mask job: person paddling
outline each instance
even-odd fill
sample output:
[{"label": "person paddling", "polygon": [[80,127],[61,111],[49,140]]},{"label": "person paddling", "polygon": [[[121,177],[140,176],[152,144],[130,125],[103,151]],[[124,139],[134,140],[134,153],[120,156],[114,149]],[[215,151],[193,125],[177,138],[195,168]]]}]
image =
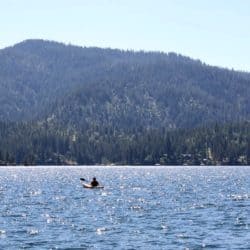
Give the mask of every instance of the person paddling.
[{"label": "person paddling", "polygon": [[99,186],[99,182],[97,181],[95,177],[94,176],[91,182],[91,186],[95,187],[98,186]]}]

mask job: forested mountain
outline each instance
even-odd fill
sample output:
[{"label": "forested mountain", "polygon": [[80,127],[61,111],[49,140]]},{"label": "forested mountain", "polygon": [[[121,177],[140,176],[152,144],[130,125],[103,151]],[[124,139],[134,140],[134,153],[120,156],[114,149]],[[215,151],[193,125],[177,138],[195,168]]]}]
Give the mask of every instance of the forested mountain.
[{"label": "forested mountain", "polygon": [[40,40],[28,40],[0,51],[0,164],[160,164],[250,164],[250,97],[250,74],[206,65],[199,61],[173,53],[123,51],[110,49],[86,48]]},{"label": "forested mountain", "polygon": [[250,74],[237,72],[205,65],[198,61],[172,53],[138,52],[93,48],[83,48],[40,40],[28,40],[0,51],[0,120],[17,121],[48,119],[75,127],[80,127],[87,124],[93,124],[124,128],[128,128],[141,126],[151,128],[159,127],[178,128],[193,127],[215,122],[241,121],[250,119]]}]

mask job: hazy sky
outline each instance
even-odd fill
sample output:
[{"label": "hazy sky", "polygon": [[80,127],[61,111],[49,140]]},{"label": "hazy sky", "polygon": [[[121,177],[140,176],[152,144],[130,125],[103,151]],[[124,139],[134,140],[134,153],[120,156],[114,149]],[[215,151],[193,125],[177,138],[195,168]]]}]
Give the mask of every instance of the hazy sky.
[{"label": "hazy sky", "polygon": [[0,29],[1,33],[0,48],[12,45],[23,40],[31,38],[39,38],[58,41],[83,46],[93,46],[140,50],[150,50],[167,52],[172,51],[195,58],[200,59],[209,64],[250,71],[250,0],[0,0]]}]

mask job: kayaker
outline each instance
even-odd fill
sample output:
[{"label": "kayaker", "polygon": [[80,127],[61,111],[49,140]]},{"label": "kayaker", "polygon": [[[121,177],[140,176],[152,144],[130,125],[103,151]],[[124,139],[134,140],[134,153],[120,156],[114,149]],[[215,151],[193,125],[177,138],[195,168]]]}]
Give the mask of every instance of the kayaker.
[{"label": "kayaker", "polygon": [[99,185],[99,183],[94,176],[93,179],[91,183],[91,186],[95,187]]}]

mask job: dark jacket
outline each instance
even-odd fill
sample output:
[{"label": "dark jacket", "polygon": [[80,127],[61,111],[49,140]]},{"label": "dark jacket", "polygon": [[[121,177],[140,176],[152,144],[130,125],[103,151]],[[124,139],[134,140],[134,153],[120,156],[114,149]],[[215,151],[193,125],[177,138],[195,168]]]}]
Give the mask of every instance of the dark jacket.
[{"label": "dark jacket", "polygon": [[94,180],[91,182],[92,187],[93,186],[98,186],[99,185],[98,181]]}]

